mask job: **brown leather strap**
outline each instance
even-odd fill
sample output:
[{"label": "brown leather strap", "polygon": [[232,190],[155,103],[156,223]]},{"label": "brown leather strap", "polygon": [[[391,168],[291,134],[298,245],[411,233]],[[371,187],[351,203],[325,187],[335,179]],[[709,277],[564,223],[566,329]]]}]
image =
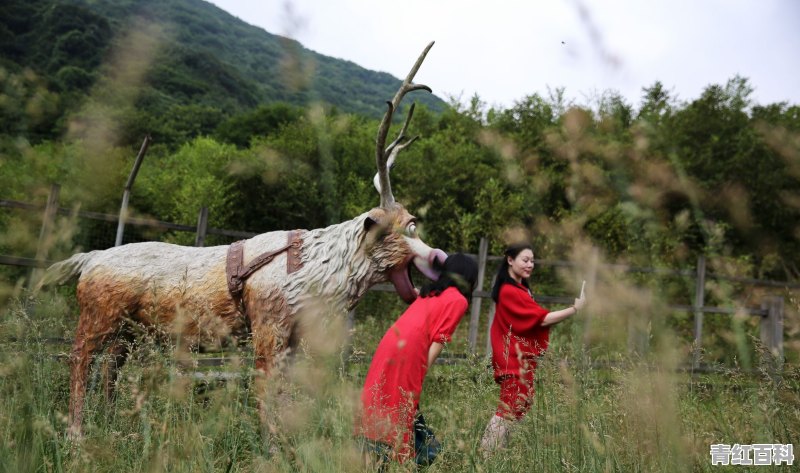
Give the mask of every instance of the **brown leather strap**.
[{"label": "brown leather strap", "polygon": [[240,279],[245,280],[251,276],[255,272],[259,269],[272,261],[276,256],[290,247],[290,245],[288,244],[280,248],[260,255],[253,259],[247,266],[238,276]]},{"label": "brown leather strap", "polygon": [[290,231],[288,237],[289,248],[287,254],[287,274],[291,274],[297,271],[303,267],[303,264],[301,260],[301,252],[303,241],[302,237],[305,232],[301,230],[299,231]]},{"label": "brown leather strap", "polygon": [[282,252],[287,251],[287,274],[290,274],[302,268],[303,264],[300,259],[302,246],[302,231],[288,231],[287,244],[280,248],[260,255],[255,258],[245,267],[244,262],[244,248],[245,240],[236,241],[228,248],[226,263],[226,276],[229,292],[243,313],[242,297],[246,280],[259,269],[269,263]]},{"label": "brown leather strap", "polygon": [[226,278],[229,291],[234,300],[237,304],[241,302],[241,296],[243,292],[244,282],[239,276],[243,270],[243,261],[244,239],[231,244],[227,252],[226,265]]}]

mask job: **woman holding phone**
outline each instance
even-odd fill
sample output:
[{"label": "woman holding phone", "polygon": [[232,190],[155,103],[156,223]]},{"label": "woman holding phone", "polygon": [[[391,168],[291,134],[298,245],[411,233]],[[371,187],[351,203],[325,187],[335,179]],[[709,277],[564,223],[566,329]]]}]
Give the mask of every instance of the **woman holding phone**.
[{"label": "woman holding phone", "polygon": [[506,445],[511,426],[529,411],[534,390],[534,374],[538,358],[544,354],[548,347],[550,327],[577,313],[585,304],[584,287],[572,306],[556,311],[550,311],[542,307],[533,299],[528,281],[534,268],[534,253],[529,243],[517,243],[507,247],[492,292],[492,297],[496,304],[496,310],[490,333],[494,379],[500,386],[500,399],[497,410],[487,425],[481,443],[481,449],[487,454]]}]

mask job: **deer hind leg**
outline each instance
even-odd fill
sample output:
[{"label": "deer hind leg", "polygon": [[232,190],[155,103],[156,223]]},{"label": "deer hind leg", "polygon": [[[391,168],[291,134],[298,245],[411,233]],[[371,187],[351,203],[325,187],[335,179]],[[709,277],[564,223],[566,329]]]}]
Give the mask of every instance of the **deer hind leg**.
[{"label": "deer hind leg", "polygon": [[90,368],[93,357],[98,354],[119,331],[126,311],[120,301],[108,297],[107,293],[102,293],[107,288],[99,287],[93,287],[89,284],[79,284],[78,295],[81,311],[70,358],[70,391],[68,435],[73,438],[80,438],[84,405]]},{"label": "deer hind leg", "polygon": [[93,326],[85,322],[86,318],[82,314],[76,334],[70,359],[71,368],[70,381],[69,429],[70,437],[80,437],[84,404],[87,387],[87,383],[92,357],[101,351],[104,345],[110,338],[113,332],[109,331],[96,331]]}]

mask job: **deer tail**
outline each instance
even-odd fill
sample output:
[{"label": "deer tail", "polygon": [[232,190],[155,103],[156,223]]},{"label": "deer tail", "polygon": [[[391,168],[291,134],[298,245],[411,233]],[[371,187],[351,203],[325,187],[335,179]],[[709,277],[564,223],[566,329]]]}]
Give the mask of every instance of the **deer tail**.
[{"label": "deer tail", "polygon": [[79,253],[74,255],[67,259],[52,265],[46,270],[45,274],[39,284],[40,287],[43,286],[56,284],[61,285],[80,275],[88,262],[94,257],[98,250],[85,253]]}]

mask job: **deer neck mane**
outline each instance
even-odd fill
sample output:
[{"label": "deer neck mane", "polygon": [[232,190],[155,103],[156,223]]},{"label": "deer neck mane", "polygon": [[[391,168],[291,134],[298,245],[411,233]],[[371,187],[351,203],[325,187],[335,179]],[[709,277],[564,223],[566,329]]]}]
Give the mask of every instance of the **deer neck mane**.
[{"label": "deer neck mane", "polygon": [[364,224],[368,211],[351,220],[306,232],[303,238],[303,259],[305,266],[302,278],[298,278],[289,285],[288,292],[300,297],[302,288],[315,287],[314,293],[341,310],[352,308],[374,282],[370,281],[375,277],[370,269],[368,256],[364,250],[365,231]]}]

